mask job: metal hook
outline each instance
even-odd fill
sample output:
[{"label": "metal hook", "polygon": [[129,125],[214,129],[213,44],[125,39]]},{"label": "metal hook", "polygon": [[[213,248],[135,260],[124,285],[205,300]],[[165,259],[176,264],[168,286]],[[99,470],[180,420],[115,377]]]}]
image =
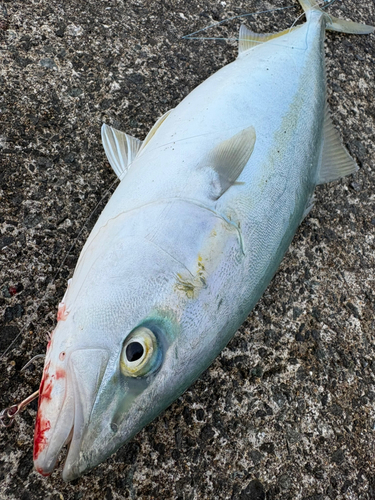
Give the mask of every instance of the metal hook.
[{"label": "metal hook", "polygon": [[2,426],[6,428],[10,427],[13,423],[15,418],[20,412],[24,407],[34,400],[39,396],[39,390],[38,390],[19,403],[6,408],[0,412],[0,421]]},{"label": "metal hook", "polygon": [[[29,396],[21,402],[19,404],[15,404],[5,409],[0,412],[0,425],[6,428],[10,427],[13,423],[16,416],[20,413],[22,409],[39,396],[39,390]],[[31,359],[20,371],[24,371],[33,361],[39,358],[45,358],[45,354],[38,354]]]}]

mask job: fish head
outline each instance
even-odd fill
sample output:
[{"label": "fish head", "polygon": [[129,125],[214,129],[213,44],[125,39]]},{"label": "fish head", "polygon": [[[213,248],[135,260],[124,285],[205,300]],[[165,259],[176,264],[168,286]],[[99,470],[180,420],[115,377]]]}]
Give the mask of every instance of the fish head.
[{"label": "fish head", "polygon": [[[177,248],[155,238],[151,241],[133,236],[113,245],[93,262],[84,280],[75,283],[76,273],[66,298],[68,313],[65,320],[59,321],[48,349],[40,392],[39,408],[35,433],[34,456],[35,468],[44,475],[51,474],[63,444],[70,444],[63,471],[63,478],[69,482],[100,463],[128,441],[175,400],[199,375],[212,361],[228,340],[221,332],[225,329],[222,323],[220,287],[214,273],[222,274],[221,257],[227,253],[229,261],[222,263],[227,270],[231,262],[241,252],[237,230],[225,221],[209,213],[206,224],[197,224],[197,234],[190,237]],[[230,321],[229,300],[227,306],[222,306],[223,316]],[[163,236],[177,234],[166,227]],[[207,247],[207,239],[217,235]],[[216,261],[209,249],[215,249]],[[195,217],[189,210],[189,220]]]}]

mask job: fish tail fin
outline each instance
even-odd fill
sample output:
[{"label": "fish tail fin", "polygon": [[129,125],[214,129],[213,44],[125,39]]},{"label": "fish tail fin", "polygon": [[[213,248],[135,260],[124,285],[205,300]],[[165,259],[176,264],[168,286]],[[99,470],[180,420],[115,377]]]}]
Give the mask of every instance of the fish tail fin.
[{"label": "fish tail fin", "polygon": [[[371,26],[364,24],[339,19],[332,16],[324,12],[324,16],[326,21],[326,29],[328,30],[351,34],[369,34],[374,32],[375,28]],[[309,12],[313,10],[318,10],[323,12],[319,5],[318,0],[298,0],[306,14],[307,19],[309,16]]]}]

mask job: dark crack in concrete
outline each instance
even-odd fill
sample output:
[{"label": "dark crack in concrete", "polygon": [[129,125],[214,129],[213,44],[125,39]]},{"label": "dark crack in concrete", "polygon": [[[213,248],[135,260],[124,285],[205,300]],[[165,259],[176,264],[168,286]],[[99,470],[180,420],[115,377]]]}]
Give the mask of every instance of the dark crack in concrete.
[{"label": "dark crack in concrete", "polygon": [[[282,500],[375,499],[375,439],[374,248],[374,142],[375,36],[351,36],[328,33],[326,46],[329,99],[334,121],[361,169],[354,176],[317,188],[317,204],[301,226],[279,270],[260,302],[225,350],[197,382],[162,415],[112,457],[83,478],[66,485],[61,481],[61,464],[50,478],[44,479],[32,469],[32,442],[37,403],[30,404],[10,430],[1,431],[0,474],[0,499],[217,499]],[[0,342],[2,351],[24,330],[2,363],[0,408],[17,402],[38,388],[41,372],[40,359],[24,372],[19,369],[34,355],[45,351],[45,334],[54,328],[57,305],[63,294],[81,248],[97,215],[80,231],[96,205],[104,206],[103,196],[116,180],[107,162],[100,141],[100,127],[103,121],[142,139],[158,117],[175,105],[204,79],[236,57],[236,42],[184,41],[181,36],[233,15],[290,5],[286,0],[210,1],[106,1],[1,1],[0,6],[0,117],[1,256],[0,304],[2,311]],[[334,15],[375,25],[374,2],[345,0],[329,8]],[[269,33],[291,25],[301,10],[295,1],[295,8],[254,18],[247,22],[255,30]],[[213,31],[213,36],[236,37],[240,20]],[[64,257],[79,234],[75,247],[64,262]],[[54,283],[50,284],[61,263],[65,262]]]}]

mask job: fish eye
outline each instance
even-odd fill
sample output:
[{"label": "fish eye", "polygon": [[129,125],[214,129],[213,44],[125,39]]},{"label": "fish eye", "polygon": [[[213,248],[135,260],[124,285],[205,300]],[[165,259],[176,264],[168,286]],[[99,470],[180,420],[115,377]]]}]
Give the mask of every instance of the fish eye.
[{"label": "fish eye", "polygon": [[145,376],[157,368],[160,364],[159,346],[155,335],[149,328],[143,327],[138,327],[129,335],[124,344],[122,349],[120,361],[120,367],[123,374],[127,376],[136,377]]},{"label": "fish eye", "polygon": [[140,360],[144,356],[145,350],[142,344],[136,341],[129,343],[126,348],[126,357],[128,362],[134,362]]}]

